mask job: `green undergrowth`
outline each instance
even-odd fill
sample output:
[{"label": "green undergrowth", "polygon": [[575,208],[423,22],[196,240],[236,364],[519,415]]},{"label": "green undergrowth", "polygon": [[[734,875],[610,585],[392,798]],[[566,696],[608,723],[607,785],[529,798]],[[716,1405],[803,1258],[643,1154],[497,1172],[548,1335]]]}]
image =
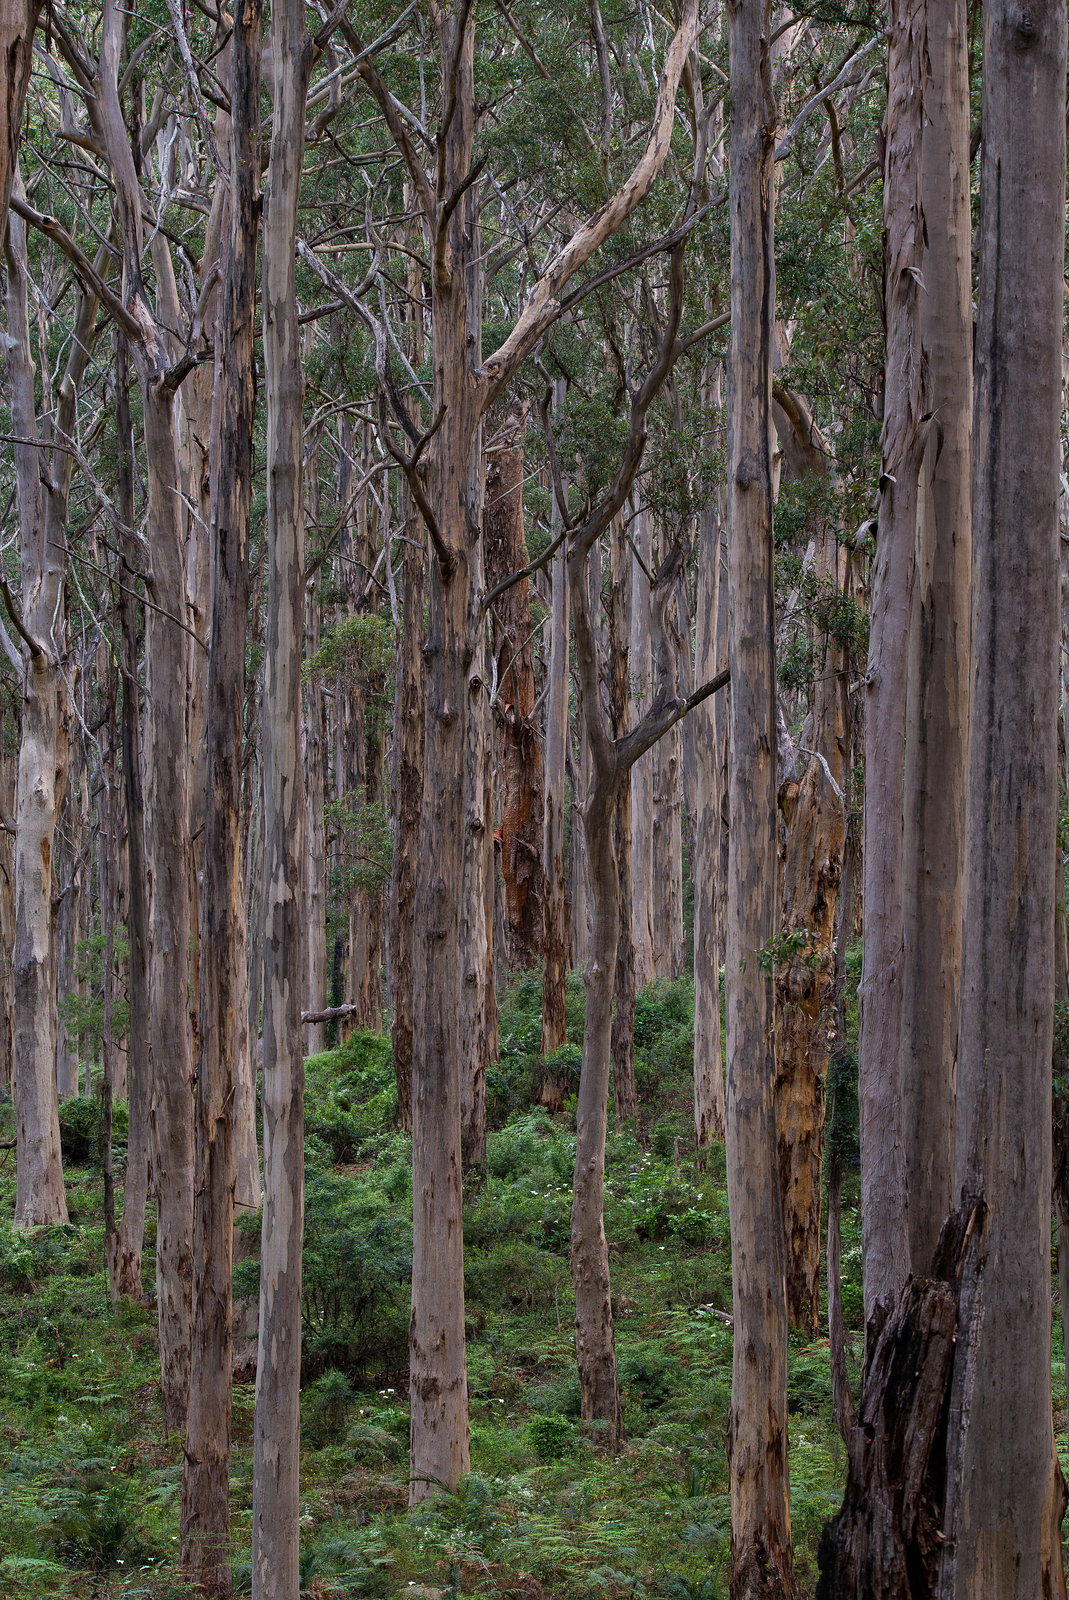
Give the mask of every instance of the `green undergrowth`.
[{"label": "green undergrowth", "polygon": [[[729,1491],[725,1451],[732,1355],[730,1253],[723,1149],[694,1152],[690,1103],[692,988],[686,981],[649,990],[636,1005],[636,1068],[641,1106],[639,1128],[610,1126],[605,1197],[627,1446],[615,1457],[581,1416],[571,1331],[574,1304],[567,1262],[574,1141],[574,1093],[582,1031],[582,984],[569,983],[569,1046],[549,1065],[538,1058],[540,981],[532,974],[501,995],[501,1062],[490,1072],[487,1170],[468,1183],[464,1218],[471,1411],[471,1472],[456,1493],[409,1512],[406,1348],[412,1236],[409,1144],[399,1131],[389,1040],[362,1033],[307,1063],[307,1166],[302,1419],[302,1593],[316,1600],[413,1595],[526,1597],[530,1600],[713,1600],[728,1593]],[[176,1576],[182,1442],[162,1429],[153,1310],[107,1301],[96,1102],[89,1098],[68,1118],[83,1166],[68,1165],[69,1227],[12,1233],[13,1159],[0,1172],[0,1362],[0,1594],[18,1597],[142,1596],[165,1600],[189,1593]],[[826,1340],[791,1337],[792,1511],[802,1591],[812,1592],[819,1528],[840,1502],[845,1461],[832,1416]],[[252,1384],[235,1385],[232,1496],[234,1571],[238,1593],[248,1592],[252,1489]],[[258,1216],[239,1222],[234,1283],[239,1297],[256,1300]],[[860,1319],[857,1206],[844,1212],[847,1320]],[[554,1117],[535,1102],[547,1071],[566,1081],[565,1110]],[[152,1294],[151,1218],[144,1287]]]}]

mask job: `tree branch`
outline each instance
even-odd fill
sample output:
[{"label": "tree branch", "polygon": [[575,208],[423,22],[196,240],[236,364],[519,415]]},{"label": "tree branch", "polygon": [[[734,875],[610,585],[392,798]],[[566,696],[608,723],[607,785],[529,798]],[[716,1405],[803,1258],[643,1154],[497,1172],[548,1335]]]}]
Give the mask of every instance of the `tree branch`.
[{"label": "tree branch", "polygon": [[654,121],[647,145],[634,170],[616,194],[582,225],[544,271],[511,333],[481,369],[485,409],[510,379],[561,310],[560,297],[563,287],[647,197],[668,156],[675,115],[675,97],[687,57],[697,38],[699,21],[697,0],[684,0],[682,20],[669,48],[659,85]]}]

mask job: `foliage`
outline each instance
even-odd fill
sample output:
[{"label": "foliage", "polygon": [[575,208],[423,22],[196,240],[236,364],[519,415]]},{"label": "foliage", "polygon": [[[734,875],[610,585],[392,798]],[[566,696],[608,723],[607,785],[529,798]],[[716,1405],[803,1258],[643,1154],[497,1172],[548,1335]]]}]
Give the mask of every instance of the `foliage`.
[{"label": "foliage", "polygon": [[[77,987],[71,989],[61,1002],[60,1013],[68,1034],[74,1040],[81,1055],[95,1061],[100,1060],[104,1030],[104,983],[107,942],[104,933],[95,933],[90,938],[78,942],[72,976]],[[117,1044],[126,1038],[129,1022],[129,1006],[125,991],[128,962],[128,943],[124,933],[118,926],[112,935],[115,969],[114,989],[111,1005],[111,1037]]]}]

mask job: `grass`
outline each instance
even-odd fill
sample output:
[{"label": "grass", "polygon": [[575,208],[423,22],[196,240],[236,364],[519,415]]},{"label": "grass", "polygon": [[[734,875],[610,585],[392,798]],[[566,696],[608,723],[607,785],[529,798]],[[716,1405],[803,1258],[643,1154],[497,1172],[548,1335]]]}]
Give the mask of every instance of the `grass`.
[{"label": "grass", "polygon": [[[307,1063],[308,1209],[302,1413],[302,1592],[316,1600],[427,1594],[563,1600],[712,1600],[727,1593],[729,1503],[725,1440],[731,1377],[730,1256],[723,1151],[693,1152],[689,1080],[692,992],[686,981],[646,992],[636,1011],[636,1068],[642,1102],[640,1129],[611,1128],[607,1158],[606,1223],[611,1249],[618,1357],[628,1445],[614,1458],[580,1419],[571,1329],[574,1306],[566,1260],[575,1126],[570,1103],[556,1120],[530,1102],[539,1080],[537,979],[523,978],[501,998],[502,1059],[491,1075],[487,1175],[466,1197],[465,1224],[472,1470],[456,1494],[409,1513],[406,1345],[411,1183],[406,1142],[398,1131],[388,1042],[365,1034]],[[0,1224],[0,1592],[28,1600],[137,1596],[168,1600],[189,1593],[176,1574],[182,1440],[163,1433],[153,1312],[109,1304],[103,1258],[102,1179],[96,1165],[67,1167],[71,1225],[20,1236]],[[846,1461],[832,1418],[826,1342],[791,1341],[792,1514],[802,1590],[813,1589],[818,1532],[839,1501]],[[252,1386],[235,1387],[231,1513],[237,1590],[248,1591],[252,1487]],[[843,1217],[848,1311],[860,1315],[857,1205]],[[237,1292],[256,1293],[255,1218],[243,1224]],[[15,1188],[11,1160],[0,1172],[0,1218],[11,1219]],[[569,1000],[572,1045],[581,1038],[581,988],[573,982]],[[85,1105],[77,1108],[81,1157],[92,1148]],[[151,1219],[146,1251],[146,1290],[151,1290]]]}]

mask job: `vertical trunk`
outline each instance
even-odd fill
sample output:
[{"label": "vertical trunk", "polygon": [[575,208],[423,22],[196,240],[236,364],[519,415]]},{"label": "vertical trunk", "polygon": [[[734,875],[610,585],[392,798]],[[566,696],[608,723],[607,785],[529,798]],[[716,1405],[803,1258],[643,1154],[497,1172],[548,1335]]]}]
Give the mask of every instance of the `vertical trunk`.
[{"label": "vertical trunk", "polygon": [[[127,833],[128,878],[129,1018],[127,1040],[128,1076],[128,1145],[122,1216],[114,1259],[110,1264],[113,1296],[142,1297],[141,1263],[149,1169],[149,1121],[152,1090],[149,1051],[148,954],[149,949],[144,806],[141,764],[136,602],[129,583],[137,564],[133,535],[124,536],[123,547],[125,581],[118,598],[121,631],[120,666],[122,677],[122,761]],[[127,529],[134,527],[133,442],[130,414],[128,350],[122,334],[116,334],[116,422],[118,446],[118,509]]]},{"label": "vertical trunk", "polygon": [[585,550],[568,559],[583,716],[592,753],[592,778],[582,820],[586,838],[593,906],[593,923],[590,954],[584,970],[585,999],[583,1056],[577,1108],[577,1144],[571,1222],[570,1265],[576,1300],[576,1350],[584,1420],[601,1425],[605,1445],[615,1451],[623,1442],[623,1419],[618,1385],[610,1288],[608,1247],[604,1226],[604,1180],[611,1037],[611,1011],[615,973],[619,899],[617,864],[613,843],[613,822],[618,774],[614,751],[604,729],[599,698],[598,654],[590,611],[590,575]]},{"label": "vertical trunk", "polygon": [[406,522],[402,562],[403,604],[402,627],[399,638],[394,721],[394,794],[392,812],[396,822],[390,892],[390,941],[392,958],[394,1018],[391,1031],[401,1126],[409,1133],[412,1127],[413,1018],[416,1001],[413,968],[415,938],[414,905],[422,789],[423,743],[423,603],[425,548],[416,537],[423,525],[414,514]]},{"label": "vertical trunk", "polygon": [[[614,841],[618,886],[619,908],[612,1027],[612,1056],[615,1112],[619,1119],[637,1121],[638,1110],[634,1063],[635,971],[632,931],[631,881],[631,770],[620,775],[614,810]],[[620,518],[613,523],[610,556],[609,646],[610,650],[609,694],[613,736],[618,739],[627,731],[629,644],[624,628],[629,628],[631,560],[625,536],[625,524]]]},{"label": "vertical trunk", "polygon": [[302,461],[302,380],[295,280],[295,242],[311,52],[301,0],[277,0],[272,11],[274,105],[263,244],[263,329],[267,402],[268,614],[264,700],[264,822],[265,848],[263,1030],[264,1189],[258,1358],[254,1430],[253,1600],[296,1600],[299,1587],[299,1467],[300,1295],[304,1205],[302,1004],[299,990],[304,842],[304,800],[300,750],[300,700],[304,613]]},{"label": "vertical trunk", "polygon": [[[324,816],[327,760],[322,689],[318,676],[313,673],[302,687],[302,743],[307,811],[304,905],[302,916],[304,947],[302,1007],[315,1011],[324,1010],[328,1003],[327,931],[327,864]],[[309,594],[306,604],[306,653],[311,657],[318,647],[320,605],[318,595]],[[305,1052],[311,1056],[326,1048],[326,1024],[316,1023],[305,1027]]]},{"label": "vertical trunk", "polygon": [[910,1251],[914,1271],[928,1272],[944,1217],[952,1210],[953,1120],[963,933],[971,514],[972,331],[968,28],[964,0],[926,0],[928,82],[921,159],[922,202],[926,221],[920,320],[927,374],[925,409],[935,413],[939,437],[930,439],[922,469],[906,718],[902,1100],[905,1111],[904,1146]]},{"label": "vertical trunk", "polygon": [[[720,944],[718,937],[718,904],[723,892],[720,864],[721,821],[717,777],[718,754],[717,725],[725,719],[720,696],[698,705],[687,719],[686,737],[693,743],[695,771],[695,803],[692,821],[693,833],[695,1030],[694,1035],[694,1109],[697,1146],[705,1147],[726,1136],[719,989]],[[713,509],[702,514],[700,529],[695,659],[695,684],[707,682],[717,670],[718,613],[727,606],[727,593],[721,594],[721,523]]]},{"label": "vertical trunk", "polygon": [[732,1511],[732,1600],[794,1596],[787,1459],[787,1335],[783,1225],[776,1158],[774,1019],[772,986],[759,955],[776,933],[777,815],[771,444],[771,388],[774,290],[772,174],[776,119],[769,64],[770,6],[766,0],[745,0],[728,11],[733,117],[730,137],[731,309],[728,486],[730,617],[730,810],[726,971],[727,1053],[727,1171],[731,1224],[735,1322],[729,1450]]},{"label": "vertical trunk", "polygon": [[[14,1096],[14,972],[12,960],[15,930],[14,899],[14,823],[16,762],[5,751],[0,751],[0,804],[3,814],[3,824],[0,833],[0,1091]],[[0,722],[0,736],[6,745],[9,736],[6,727]]]},{"label": "vertical trunk", "polygon": [[171,396],[161,392],[143,348],[136,357],[143,391],[149,486],[149,522],[153,569],[146,629],[147,671],[147,853],[150,890],[149,945],[149,1043],[152,1068],[152,1187],[157,1199],[157,1294],[164,1414],[168,1429],[184,1425],[189,1378],[192,1279],[193,1127],[192,1067],[188,993],[190,930],[190,859],[186,701],[188,635],[169,619],[183,616],[185,605],[184,542],[177,497],[178,465]]},{"label": "vertical trunk", "polygon": [[[655,751],[650,750],[636,763],[631,772],[631,874],[632,937],[636,988],[640,991],[655,979],[653,881],[654,797],[654,775]],[[629,663],[633,697],[632,722],[637,722],[650,703],[652,662],[650,632],[650,573],[652,569],[652,529],[650,512],[644,508],[635,514],[631,526],[633,547],[631,593],[631,633]]]},{"label": "vertical trunk", "polygon": [[780,1187],[783,1201],[786,1254],[787,1309],[790,1326],[816,1331],[819,1319],[820,1209],[829,1008],[834,984],[834,923],[845,839],[845,810],[842,796],[822,756],[813,755],[801,783],[784,784],[779,796],[786,829],[781,918],[782,936],[796,946],[776,970],[776,1118]]},{"label": "vertical trunk", "polygon": [[41,0],[4,0],[0,7],[0,59],[3,63],[3,77],[0,89],[0,237],[4,232],[14,177],[24,104],[32,68],[33,38],[41,8]]},{"label": "vertical trunk", "polygon": [[889,11],[888,93],[884,190],[886,353],[881,489],[865,706],[865,793],[863,854],[865,934],[861,990],[860,1103],[864,1291],[866,1323],[881,1305],[887,1312],[896,1306],[910,1268],[901,1071],[904,942],[903,855],[906,689],[901,650],[909,632],[920,464],[925,442],[921,383],[919,306],[923,232],[920,196],[920,154],[925,88],[924,0],[891,0]]},{"label": "vertical trunk", "polygon": [[[56,1060],[55,932],[52,907],[55,828],[66,779],[67,751],[59,672],[63,644],[66,515],[71,475],[71,457],[58,452],[51,467],[49,487],[42,489],[40,451],[28,444],[14,446],[20,537],[23,616],[36,647],[27,651],[15,811],[15,938],[16,1182],[15,1225],[27,1226],[67,1220],[60,1150],[55,1070]],[[33,374],[29,340],[25,229],[13,215],[8,226],[8,333],[13,342],[9,357],[12,422],[20,438],[37,439]],[[78,391],[93,342],[96,301],[82,295],[55,423],[65,434],[74,431]]]},{"label": "vertical trunk", "polygon": [[57,1026],[55,1072],[58,1097],[63,1100],[80,1093],[79,1042],[76,1032],[68,1033],[64,1013],[71,996],[78,996],[79,982],[76,976],[77,948],[83,898],[83,863],[79,860],[84,822],[75,798],[79,781],[79,767],[83,766],[82,753],[77,742],[68,756],[66,827],[59,829],[56,841],[56,866],[57,892],[54,903]]},{"label": "vertical trunk", "polygon": [[[486,625],[473,618],[471,629],[474,646],[467,677],[468,710],[465,761],[466,827],[461,933],[463,972],[461,1020],[462,1070],[462,1136],[465,1167],[482,1170],[486,1159],[486,1070],[497,1054],[497,1006],[494,979],[493,922],[494,876],[492,747],[492,712],[489,701]],[[481,547],[476,544],[472,557],[472,584],[476,596],[483,590]]]},{"label": "vertical trunk", "polygon": [[[479,439],[479,406],[472,365],[468,270],[476,255],[472,209],[458,204],[435,238],[432,288],[435,382],[433,403],[442,423],[428,450],[427,499],[438,524],[430,529],[437,557],[429,564],[423,805],[416,896],[417,943],[414,968],[413,1179],[413,1261],[410,1363],[412,1502],[424,1500],[442,1485],[452,1491],[469,1468],[470,1456],[464,1309],[461,1160],[462,963],[460,937],[466,827],[465,775],[473,605],[472,545],[479,539],[484,472]],[[438,19],[443,70],[452,70],[446,92],[456,100],[439,166],[448,193],[469,174],[474,132],[473,29],[442,9]]]},{"label": "vertical trunk", "polygon": [[1065,1595],[1059,1532],[1066,1494],[1053,1442],[1050,1394],[1050,1151],[1055,836],[1057,815],[1058,520],[1060,376],[1065,216],[1066,8],[1050,2],[1027,12],[994,0],[985,8],[982,176],[975,399],[973,684],[968,785],[969,853],[954,1188],[981,1195],[986,1214],[982,1260],[964,1287],[948,1436],[950,1498],[940,1591],[945,1597]]},{"label": "vertical trunk", "polygon": [[565,558],[561,553],[553,559],[551,585],[552,602],[548,700],[546,718],[545,821],[544,837],[545,903],[542,1029],[542,1057],[553,1055],[566,1041],[565,985],[569,958],[565,837],[566,773],[569,703],[568,650],[569,620],[569,596]]},{"label": "vertical trunk", "polygon": [[182,1568],[204,1595],[225,1596],[231,1592],[229,1533],[235,1086],[242,1043],[247,1044],[247,1002],[241,836],[243,727],[249,575],[248,550],[253,468],[256,248],[260,203],[256,136],[259,125],[261,6],[252,0],[235,20],[231,57],[231,172],[234,176],[223,306],[224,397],[213,546],[211,641],[206,703],[207,783],[204,844],[204,878],[193,1235],[192,1356],[182,1495],[181,1558]]},{"label": "vertical trunk", "polygon": [[682,976],[685,964],[683,921],[682,800],[682,728],[678,723],[653,748],[653,815],[651,893],[653,909],[654,969],[657,979],[671,982]]},{"label": "vertical trunk", "polygon": [[[501,593],[492,607],[493,647],[497,670],[495,705],[500,744],[501,798],[501,856],[512,963],[519,968],[533,967],[541,954],[544,924],[542,842],[544,822],[542,748],[533,716],[536,701],[533,637],[527,578]],[[523,521],[523,443],[527,405],[519,401],[510,408],[491,453],[487,471],[484,529],[488,588],[525,567],[528,561]]]}]

